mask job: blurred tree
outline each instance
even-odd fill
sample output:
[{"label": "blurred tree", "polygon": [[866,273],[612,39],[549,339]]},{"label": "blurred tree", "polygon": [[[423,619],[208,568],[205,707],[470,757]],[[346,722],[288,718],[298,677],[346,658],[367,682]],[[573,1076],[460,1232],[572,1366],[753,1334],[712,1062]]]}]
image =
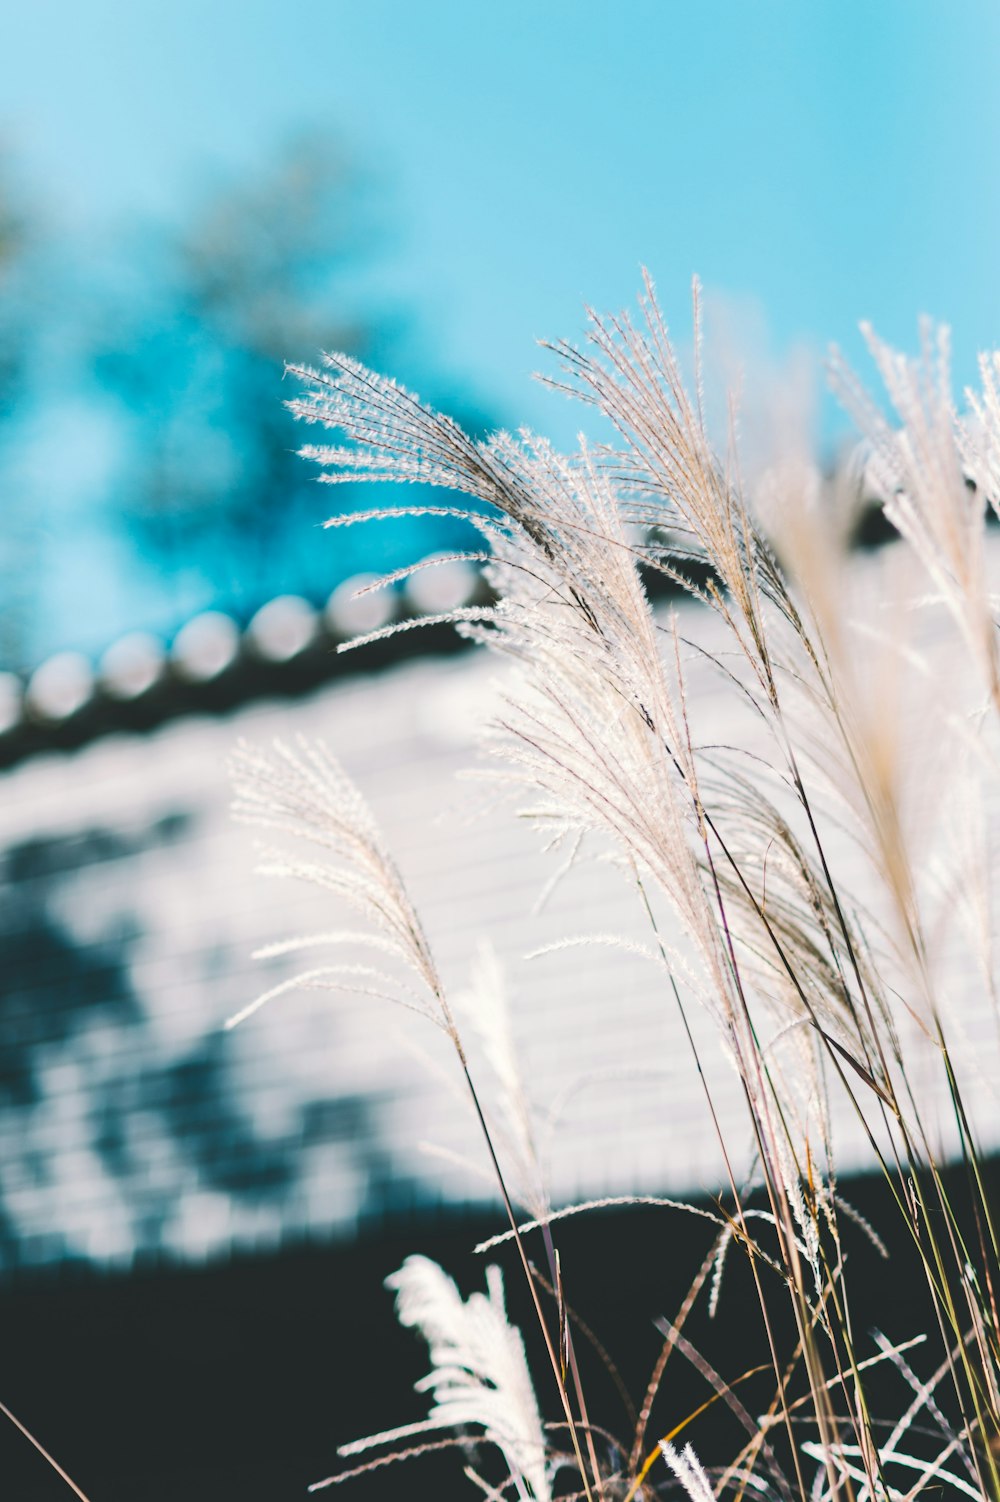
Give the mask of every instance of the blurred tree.
[{"label": "blurred tree", "polygon": [[[279,155],[258,177],[227,186],[202,206],[182,232],[151,255],[145,309],[102,345],[97,366],[101,378],[125,403],[128,458],[121,480],[120,513],[146,555],[174,578],[198,574],[205,596],[244,613],[272,592],[293,588],[318,596],[349,571],[356,544],[340,535],[318,542],[314,528],[340,503],[340,495],[316,488],[309,468],[294,453],[301,439],[282,404],[282,369],[286,357],[318,359],[320,349],[343,349],[367,360],[382,358],[386,335],[357,317],[349,284],[370,254],[373,240],[362,182],[329,139],[304,136]],[[433,537],[429,546],[449,545],[452,539]]]},{"label": "blurred tree", "polygon": [[[342,158],[328,143],[306,139],[285,152],[260,179],[219,192],[178,236],[150,250],[144,308],[128,314],[98,353],[98,373],[126,405],[126,453],[120,511],[140,545],[172,573],[196,570],[216,594],[258,596],[267,582],[274,545],[291,512],[303,511],[306,476],[293,456],[294,433],[281,405],[282,363],[289,350],[333,345],[354,350],[364,347],[363,332],[342,315],[337,281],[356,247],[356,187]],[[315,520],[323,514],[313,493]]]},{"label": "blurred tree", "polygon": [[32,605],[32,585],[37,569],[35,533],[12,461],[11,442],[28,385],[31,350],[37,337],[38,303],[32,292],[32,261],[40,239],[40,226],[18,185],[9,158],[0,150],[0,489],[3,505],[3,521],[0,530],[0,668],[21,664]]},{"label": "blurred tree", "polygon": [[0,420],[9,418],[13,411],[15,394],[23,377],[27,347],[27,326],[18,292],[31,234],[25,209],[15,193],[6,161],[0,155]]}]

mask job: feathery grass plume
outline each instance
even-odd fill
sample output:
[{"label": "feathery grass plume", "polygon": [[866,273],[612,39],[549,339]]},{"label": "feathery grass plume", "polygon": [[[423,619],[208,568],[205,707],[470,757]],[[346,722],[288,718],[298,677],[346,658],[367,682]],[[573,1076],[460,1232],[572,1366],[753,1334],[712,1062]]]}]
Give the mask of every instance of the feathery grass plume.
[{"label": "feathery grass plume", "polygon": [[458,1040],[458,1034],[427,939],[398,870],[359,791],[323,745],[300,739],[296,749],[277,741],[270,755],[244,744],[232,756],[231,773],[235,795],[234,814],[240,820],[318,847],[326,857],[317,863],[283,851],[268,850],[260,872],[308,882],[324,890],[354,910],[370,925],[366,932],[332,931],[289,939],[258,952],[265,957],[326,947],[369,945],[396,962],[417,983],[416,988],[397,974],[369,965],[345,964],[311,967],[266,992],[228,1021],[234,1027],[279,994],[300,986],[357,991],[384,997],[420,1014]]},{"label": "feathery grass plume", "polygon": [[[322,370],[291,366],[306,390],[288,405],[305,422],[339,430],[343,441],[303,449],[328,482],[402,480],[459,492],[468,503],[379,507],[331,518],[330,526],[440,510],[478,527],[495,602],[452,612],[458,631],[505,656],[513,669],[487,740],[498,783],[552,847],[615,857],[652,929],[651,955],[688,1036],[729,1181],[717,1240],[691,1290],[707,1287],[714,1308],[726,1248],[735,1243],[749,1258],[775,1393],[755,1435],[716,1485],[672,1429],[659,1453],[694,1502],[731,1486],[822,1501],[886,1502],[937,1484],[988,1496],[1000,1494],[1000,1346],[998,1238],[980,1163],[938,953],[971,923],[988,994],[996,996],[984,839],[949,820],[970,763],[987,784],[1000,768],[997,716],[979,710],[1000,708],[1000,662],[984,532],[985,502],[1000,510],[1000,356],[985,362],[972,422],[957,419],[947,384],[947,340],[925,333],[922,361],[907,361],[870,336],[870,347],[903,426],[894,429],[841,367],[836,377],[872,448],[866,475],[957,628],[965,661],[944,667],[919,593],[896,548],[859,576],[846,551],[862,495],[855,466],[825,477],[797,451],[745,487],[732,423],[726,455],[715,454],[702,409],[697,295],[695,393],[690,397],[648,278],[640,318],[590,315],[588,346],[552,345],[564,368],[559,386],[599,410],[618,432],[617,446],[562,455],[527,430],[476,441],[405,389],[344,356],[327,356]],[[919,1463],[897,1449],[913,1417],[885,1443],[869,1410],[841,1222],[858,1219],[837,1193],[831,1095],[853,1111],[927,1281],[929,1318],[943,1345],[942,1448]],[[369,922],[373,942],[409,969],[408,990],[391,992],[443,1025],[466,1057],[418,921],[357,797],[309,755],[252,765],[243,813],[331,848],[334,867],[276,862],[353,903]],[[739,1080],[767,1208],[748,1204],[687,1017],[691,1001],[707,1007]],[[532,1125],[489,966],[480,965],[477,989],[513,1162],[530,1177],[538,1170]],[[638,1497],[653,1462],[639,1466],[646,1423],[670,1352],[683,1320],[671,1329],[648,1388],[626,1478],[600,1467],[571,1344],[565,1348],[590,1465],[575,1457],[585,1491]],[[941,1170],[938,1130],[920,1088],[930,1066],[945,1082],[972,1197],[974,1234],[953,1204]],[[727,723],[713,741],[700,734],[689,685],[710,670],[727,696]],[[650,572],[664,575],[708,607],[683,623],[653,611],[643,583]],[[467,1309],[443,1273],[422,1271],[413,1284],[418,1307]],[[568,1327],[549,1224],[580,1207],[551,1212],[540,1189],[531,1215],[545,1233],[561,1331]],[[772,1268],[794,1313],[794,1350],[782,1350],[773,1314]],[[514,1488],[538,1497],[550,1479],[538,1452],[538,1475],[508,1457]],[[511,1224],[558,1380],[560,1372],[508,1198]],[[904,1493],[885,1479],[889,1462],[920,1472]],[[781,1425],[787,1478],[774,1469],[771,1431]],[[346,979],[386,988],[386,974],[352,969]],[[564,1359],[560,1398],[576,1442]],[[305,973],[308,984],[333,982],[336,968]]]},{"label": "feathery grass plume", "polygon": [[[325,747],[301,740],[297,752],[278,742],[271,756],[242,745],[232,761],[236,817],[319,846],[329,857],[319,864],[275,852],[261,869],[266,873],[308,881],[342,900],[368,921],[371,931],[359,935],[340,931],[299,937],[268,948],[267,953],[288,953],[325,944],[370,943],[398,961],[417,983],[416,989],[396,974],[367,965],[341,964],[313,967],[270,989],[226,1023],[229,1028],[246,1019],[272,998],[298,986],[355,991],[388,999],[427,1018],[449,1036],[456,1053],[519,1252],[559,1394],[585,1495],[591,1498],[591,1477],[600,1490],[600,1476],[575,1363],[571,1338],[567,1338],[566,1356],[571,1367],[590,1460],[589,1478],[566,1383],[565,1359],[561,1366],[541,1305],[535,1277],[524,1254],[507,1185],[484,1111],[471,1075],[463,1042],[429,945],[403,881],[382,840],[367,803]],[[507,1093],[512,1085],[513,1053],[498,1017],[499,998],[481,987],[495,1015],[482,1024],[492,1039],[494,1060]],[[554,1273],[558,1262],[550,1240],[547,1246]],[[533,1191],[541,1205],[542,1190],[536,1175]]]},{"label": "feathery grass plume", "polygon": [[[896,548],[849,570],[809,506],[782,496],[776,543],[802,596],[813,639],[822,647],[822,672],[813,691],[804,672],[783,697],[805,711],[793,729],[811,780],[810,796],[821,817],[825,849],[860,852],[869,870],[854,862],[852,904],[865,915],[862,923],[834,907],[827,915],[842,973],[853,982],[854,1007],[871,1011],[875,1026],[859,1030],[862,1057],[892,1096],[896,1110],[907,1117],[911,1144],[922,1148],[923,1127],[906,1080],[926,1065],[926,1054],[943,1043],[945,1009],[938,958],[954,948],[958,916],[976,911],[989,884],[967,841],[958,865],[953,810],[968,805],[970,769],[996,768],[995,734],[984,732],[975,673],[951,637],[915,608],[922,602],[915,559]],[[833,506],[849,481],[841,474],[828,487]],[[846,891],[840,877],[823,883],[827,894]],[[948,897],[941,874],[946,864],[954,872]],[[979,924],[977,953],[988,955]]]},{"label": "feathery grass plume", "polygon": [[[418,480],[455,487],[495,509],[490,517],[471,516],[492,536],[490,579],[501,595],[500,605],[460,619],[464,629],[522,664],[523,676],[495,733],[515,775],[539,800],[527,812],[548,835],[571,838],[593,832],[615,841],[625,837],[643,869],[652,870],[678,910],[684,929],[698,939],[717,993],[727,991],[724,956],[691,848],[692,812],[675,790],[677,759],[690,779],[697,777],[655,640],[656,628],[635,567],[633,547],[612,491],[585,453],[568,460],[532,434],[501,435],[473,444],[450,422],[395,385],[338,357],[329,358],[332,377],[292,367],[312,386],[308,398],[289,404],[297,416],[343,429],[358,447],[309,447],[304,453],[331,467],[323,478],[344,480],[358,469],[366,476]],[[332,519],[340,525],[390,511]]]},{"label": "feathery grass plume", "polygon": [[686,1445],[682,1451],[678,1451],[674,1445],[669,1442],[663,1441],[660,1446],[664,1458],[677,1479],[681,1484],[691,1502],[715,1502],[715,1491],[704,1469],[690,1444]]},{"label": "feathery grass plume", "polygon": [[497,1088],[491,1095],[495,1105],[487,1111],[492,1134],[505,1164],[509,1166],[508,1180],[513,1194],[535,1219],[545,1219],[549,1204],[537,1143],[533,1112],[525,1086],[514,1039],[504,973],[494,947],[485,939],[477,947],[468,989],[455,995],[453,1006],[457,1016],[467,1019],[482,1047]]},{"label": "feathery grass plume", "polygon": [[487,1291],[463,1299],[453,1280],[429,1258],[413,1255],[385,1283],[396,1295],[397,1317],[403,1326],[417,1329],[429,1345],[431,1371],[417,1383],[417,1391],[431,1393],[433,1401],[427,1420],[377,1434],[341,1447],[340,1453],[346,1457],[417,1434],[441,1428],[463,1431],[470,1425],[482,1430],[481,1440],[499,1447],[508,1469],[509,1481],[522,1501],[549,1502],[552,1495],[546,1442],[520,1332],[507,1319],[501,1270],[494,1265],[486,1268]]},{"label": "feathery grass plume", "polygon": [[[339,375],[331,382],[305,372],[313,387],[309,402],[291,405],[299,415],[340,427],[362,448],[358,463],[364,473],[449,483],[494,506],[505,521],[495,539],[490,576],[501,602],[461,628],[519,662],[521,679],[494,731],[494,742],[515,776],[536,798],[526,812],[551,836],[601,835],[622,845],[635,870],[649,875],[666,896],[700,958],[726,1045],[736,1059],[780,1227],[793,1258],[796,1239],[777,1154],[776,1134],[786,1130],[780,1102],[768,1101],[775,1084],[761,1061],[716,870],[683,696],[678,646],[665,658],[636,566],[635,550],[612,483],[585,451],[568,461],[532,435],[503,435],[476,446],[456,435],[453,425],[379,377],[362,376],[352,362],[332,361]],[[743,561],[760,555],[743,508],[733,509],[701,442],[691,482],[698,494],[689,511],[717,556],[718,568],[749,628],[748,656],[766,689],[770,679],[756,575],[747,576]],[[354,449],[309,450],[334,468],[332,479],[353,471]],[[806,1339],[810,1323],[803,1304],[796,1314]],[[733,616],[718,589],[714,595],[727,620]],[[727,515],[712,521],[722,497]]]},{"label": "feathery grass plume", "polygon": [[[955,947],[968,943],[961,926],[978,915],[975,955],[990,969],[990,942],[981,929],[989,884],[976,841],[957,842],[955,812],[969,805],[971,769],[996,776],[996,725],[980,711],[983,662],[958,611],[951,611],[965,637],[967,652],[956,651],[956,642],[925,624],[919,637],[912,635],[920,598],[909,559],[896,550],[868,568],[868,600],[844,589],[839,614],[847,629],[833,621],[816,633],[824,643],[824,670],[829,689],[822,713],[829,730],[824,748],[811,747],[813,765],[835,790],[869,860],[874,878],[861,931],[852,940],[852,954],[868,953],[861,992],[877,1014],[875,1037],[883,1069],[878,1078],[890,1092],[901,1130],[893,1150],[898,1163],[930,1169],[933,1210],[949,1224],[943,1238],[952,1245],[933,1249],[935,1294],[954,1335],[958,1334],[956,1307],[942,1268],[957,1254],[961,1239],[938,1174],[937,1124],[925,1110],[919,1083],[931,1065],[946,1078],[970,1171],[980,1186],[976,1191],[995,1263],[996,1243],[991,1206],[985,1201],[955,1063],[957,1027],[948,1004],[948,982],[941,959],[951,951],[951,983],[955,982]],[[961,587],[973,620],[975,569],[970,569]],[[964,1086],[975,1083],[976,1065],[965,1071]],[[853,617],[867,603],[862,623]]]},{"label": "feathery grass plume", "polygon": [[[837,716],[837,685],[830,679],[830,647],[815,627],[830,623],[832,591],[824,591],[825,621],[816,621],[816,579],[831,574],[829,548],[812,547],[813,594],[812,631],[758,521],[744,498],[737,464],[719,465],[709,446],[699,402],[690,403],[649,282],[641,330],[626,316],[607,319],[591,315],[590,350],[582,352],[566,344],[555,345],[568,376],[565,388],[597,406],[629,444],[626,450],[605,456],[605,465],[622,487],[629,516],[654,532],[687,534],[710,577],[703,594],[732,634],[752,674],[746,683],[727,665],[739,690],[771,727],[775,745],[775,772],[785,769],[805,814],[811,852],[791,828],[788,814],[766,797],[759,780],[737,779],[727,767],[729,816],[742,812],[768,831],[767,849],[783,844],[809,890],[785,909],[782,935],[773,923],[764,924],[766,950],[798,991],[805,979],[815,979],[812,999],[840,997],[852,1012],[855,1043],[870,1075],[885,1074],[885,1061],[872,1059],[874,1021],[839,981],[832,987],[824,948],[842,951],[832,956],[834,970],[842,967],[846,949],[858,991],[868,994],[857,964],[857,951],[828,869],[816,826],[815,791],[807,792],[787,702],[802,691],[827,713],[839,742],[849,741],[849,730]],[[810,510],[815,514],[818,476],[800,463],[791,479],[786,471],[777,488],[800,491],[783,511],[799,520],[798,554],[810,532],[802,525]],[[748,890],[751,852],[741,847],[726,874],[731,902],[748,898],[760,930],[760,886]],[[671,550],[646,549],[651,564],[672,572]],[[894,810],[885,799],[869,799],[868,816],[875,820]],[[893,843],[891,816],[889,834],[882,830],[882,851]],[[819,963],[818,974],[805,960],[811,951]],[[818,934],[816,920],[827,909]]]},{"label": "feathery grass plume", "polygon": [[586,451],[568,460],[528,432],[474,443],[411,394],[339,357],[329,357],[330,377],[298,369],[311,388],[308,397],[289,404],[299,417],[342,429],[358,448],[310,447],[305,454],[331,467],[325,478],[343,480],[358,469],[366,476],[429,481],[458,488],[494,509],[485,524],[494,545],[489,578],[501,597],[499,605],[460,620],[463,629],[514,659],[523,669],[493,736],[516,780],[536,799],[524,812],[548,835],[574,841],[591,833],[626,845],[629,855],[667,893],[709,976],[708,994],[722,999],[721,1026],[730,1033],[744,1025],[731,1000],[728,961],[692,845],[698,836],[697,773],[656,640],[656,627],[635,566],[634,550],[611,486],[598,472]]},{"label": "feathery grass plume", "polygon": [[[338,362],[339,380],[314,389],[307,406],[292,404],[297,413],[341,427],[362,447],[372,439],[368,403],[378,402],[380,472],[406,478],[440,479],[442,455],[451,454],[448,482],[492,503],[507,519],[489,571],[501,605],[462,628],[521,662],[523,674],[492,741],[536,800],[526,811],[548,834],[571,839],[595,833],[623,843],[630,859],[662,889],[700,955],[727,1045],[738,1059],[747,1090],[759,1092],[761,1076],[724,917],[720,926],[700,849],[706,842],[704,812],[679,683],[659,649],[655,624],[639,578],[628,526],[610,480],[584,452],[565,460],[535,437],[502,435],[481,445],[457,444],[454,426],[374,376],[359,389],[358,370]],[[746,513],[720,479],[695,415],[686,407],[680,436],[692,458],[680,465],[694,493],[684,515],[714,552],[715,569],[738,595],[757,658],[764,658],[762,613],[756,579],[745,577],[744,560],[764,554]],[[333,478],[352,470],[351,449],[309,449],[309,454],[335,466]],[[674,364],[668,362],[666,378],[682,395]],[[733,614],[717,589],[714,596],[729,620]],[[813,989],[826,1001],[829,992],[822,982]]]},{"label": "feathery grass plume", "polygon": [[979,367],[982,384],[981,393],[967,387],[966,396],[970,411],[958,429],[957,437],[967,476],[1000,518],[1000,351],[980,354]]},{"label": "feathery grass plume", "polygon": [[[584,451],[575,461],[564,460],[539,440],[523,435],[520,444],[502,434],[478,451],[492,471],[502,457],[506,485],[478,489],[508,516],[507,534],[496,542],[491,578],[502,598],[499,608],[464,628],[520,662],[522,676],[495,731],[496,747],[536,800],[526,811],[548,834],[575,839],[590,833],[623,842],[632,864],[649,873],[676,909],[683,929],[699,951],[725,1043],[736,1057],[752,1111],[759,1112],[762,1076],[730,946],[714,915],[698,851],[705,838],[696,767],[681,704],[678,709],[614,493]],[[327,411],[332,421],[352,425],[356,417],[340,402]],[[438,452],[454,439],[446,423],[439,432]],[[425,411],[419,420],[433,433],[436,415]],[[397,438],[400,449],[413,441],[410,429]],[[364,417],[348,433],[364,438]]]},{"label": "feathery grass plume", "polygon": [[[737,501],[718,491],[717,468],[705,463],[700,415],[683,396],[658,312],[651,300],[646,309],[648,336],[638,335],[629,320],[595,320],[594,342],[603,361],[573,352],[567,363],[573,376],[631,443],[628,460],[612,457],[625,483],[644,493],[640,511],[651,526],[673,506],[698,544],[714,578],[724,583],[726,599],[714,584],[704,593],[736,636],[761,690],[756,706],[770,722],[816,846],[816,875],[809,888],[822,893],[836,923],[823,925],[821,934],[837,970],[851,978],[852,988],[826,982],[827,994],[847,998],[855,1036],[847,1061],[901,1120],[904,1097],[912,1118],[903,1135],[906,1159],[931,1158],[926,1128],[905,1076],[893,1082],[889,1067],[893,1059],[902,1068],[889,998],[892,983],[861,962],[870,945],[854,932],[817,827],[815,796],[807,791],[780,685],[814,685],[811,696],[826,714],[860,792],[864,817],[899,920],[908,976],[917,981],[917,1004],[933,1018],[940,1047],[945,1048],[936,1004],[926,977],[926,947],[900,803],[877,732],[893,722],[883,703],[861,736],[830,672],[830,652],[822,636],[811,634],[774,556],[738,496],[738,474],[732,481]],[[795,928],[790,933],[764,913],[763,882],[752,887],[753,852],[740,851],[727,876],[730,903],[748,908],[751,952],[762,958],[760,942],[753,944],[753,928],[766,930],[764,952],[777,959],[808,1011],[812,1008],[803,982],[812,975],[823,992],[825,959],[819,972],[808,961],[810,925],[802,902],[791,909]],[[981,508],[966,549],[953,544],[949,555],[960,583],[953,610],[974,652],[984,663],[990,692],[995,678],[993,624],[983,616],[980,569]],[[948,503],[962,520],[967,493],[948,452],[949,417],[941,379],[935,394],[942,459],[934,496],[927,495],[923,519],[946,518]],[[937,540],[910,530],[910,539],[927,564],[935,541],[942,548],[948,540],[945,521]],[[698,505],[716,480],[716,517]],[[772,810],[769,846],[784,832]],[[749,578],[743,589],[734,571],[743,567]],[[693,473],[707,477],[708,484],[690,485]],[[788,642],[795,651],[790,657],[779,650]],[[826,1039],[841,1054],[846,1045]],[[807,943],[792,941],[796,931]]]},{"label": "feathery grass plume", "polygon": [[[997,647],[995,611],[988,591],[984,549],[986,499],[991,493],[992,449],[997,433],[990,425],[996,368],[983,361],[984,395],[974,408],[982,424],[982,442],[977,445],[960,426],[950,390],[950,332],[921,321],[921,358],[915,361],[887,346],[866,323],[861,328],[901,427],[892,427],[836,353],[833,362],[836,389],[872,447],[870,478],[883,498],[885,514],[913,549],[963,633],[995,707],[1000,709],[1000,658]],[[962,463],[965,449],[972,458],[972,474],[967,474]],[[983,490],[969,480],[975,475],[985,482]]]}]

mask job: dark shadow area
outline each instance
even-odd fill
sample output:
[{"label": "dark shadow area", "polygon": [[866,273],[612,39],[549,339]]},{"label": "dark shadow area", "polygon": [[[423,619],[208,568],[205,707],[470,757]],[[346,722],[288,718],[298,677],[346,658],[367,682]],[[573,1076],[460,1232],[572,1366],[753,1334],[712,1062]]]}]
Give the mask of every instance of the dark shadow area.
[{"label": "dark shadow area", "polygon": [[[382,1280],[415,1251],[440,1261],[466,1294],[483,1286],[483,1260],[471,1254],[476,1240],[499,1229],[499,1214],[426,1216],[398,1216],[352,1242],[182,1271],[153,1270],[126,1278],[59,1274],[12,1283],[0,1295],[4,1340],[3,1400],[31,1427],[95,1502],[218,1502],[287,1502],[304,1498],[307,1485],[347,1467],[335,1454],[338,1443],[424,1416],[427,1402],[411,1388],[427,1369],[425,1347],[412,1333],[399,1331]],[[558,1228],[568,1302],[590,1323],[638,1403],[663,1343],[652,1321],[675,1317],[712,1241],[712,1226],[683,1212],[635,1208],[583,1217]],[[867,1332],[876,1327],[896,1341],[924,1331],[930,1339],[908,1355],[914,1369],[926,1377],[939,1362],[919,1266],[905,1231],[893,1218],[883,1181],[873,1177],[843,1183],[843,1194],[888,1239],[892,1259],[885,1263],[861,1231],[845,1224],[857,1344],[874,1353]],[[704,1291],[684,1329],[692,1343],[730,1384],[766,1355],[747,1259],[734,1247],[726,1269],[716,1319],[706,1318]],[[375,1471],[332,1494],[376,1501],[403,1496],[443,1499],[473,1496],[458,1450]],[[67,1493],[15,1429],[0,1428],[0,1468],[5,1496],[59,1502]],[[675,1351],[653,1410],[646,1449],[713,1394],[703,1376]],[[492,1254],[504,1266],[510,1315],[524,1330],[541,1404],[549,1419],[559,1415],[513,1250],[508,1246]],[[714,1403],[683,1431],[707,1464],[731,1459],[747,1437],[722,1403]],[[630,1424],[615,1385],[582,1336],[577,1336],[593,1419],[627,1442]],[[898,1419],[911,1394],[889,1366],[870,1386],[876,1414]],[[790,1355],[796,1337],[774,1276],[767,1285],[779,1350]],[[761,1412],[773,1390],[764,1376],[739,1386],[748,1413]],[[475,1463],[497,1483],[503,1478],[485,1450]],[[948,1191],[962,1200],[961,1174],[951,1173]],[[987,1166],[995,1199],[1000,1177],[995,1161]],[[541,1239],[535,1236],[528,1249],[542,1260]]]},{"label": "dark shadow area", "polygon": [[66,880],[86,867],[133,854],[151,841],[162,841],[166,832],[157,828],[138,841],[107,828],[94,828],[73,836],[35,837],[6,849],[0,858],[0,1112],[30,1108],[42,1098],[38,1075],[42,1048],[66,1048],[80,1029],[97,1018],[117,1027],[137,1024],[140,1013],[129,979],[127,959],[134,932],[126,919],[100,943],[80,944],[59,913],[57,899]]},{"label": "dark shadow area", "polygon": [[[192,836],[192,819],[179,810],[130,832],[94,825],[77,834],[34,837],[0,853],[0,1267],[7,1270],[43,1261],[111,1262],[215,1254],[246,1238],[247,1217],[265,1210],[276,1234],[303,1235],[303,1218],[316,1216],[326,1232],[341,1219],[366,1221],[419,1199],[419,1187],[391,1169],[382,1101],[352,1093],[335,1098],[291,1097],[280,1128],[263,1126],[257,1116],[259,1083],[233,1035],[205,1020],[201,1036],[167,1051],[156,1024],[164,1002],[142,992],[132,970],[132,954],[143,936],[139,858],[160,852],[168,860],[188,858],[167,848]],[[330,1204],[318,1203],[305,1181],[310,1150],[334,1146]],[[73,924],[77,905],[91,882],[107,888],[98,934]],[[176,1219],[194,1195],[208,1208],[208,1222],[179,1231]]]}]

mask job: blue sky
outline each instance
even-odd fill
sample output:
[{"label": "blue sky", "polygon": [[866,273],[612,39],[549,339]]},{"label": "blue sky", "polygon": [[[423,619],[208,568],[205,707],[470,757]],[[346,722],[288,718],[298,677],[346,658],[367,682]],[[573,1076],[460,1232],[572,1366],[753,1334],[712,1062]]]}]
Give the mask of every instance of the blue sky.
[{"label": "blue sky", "polygon": [[653,271],[668,318],[682,341],[689,331],[689,283],[696,271],[710,293],[763,314],[775,352],[803,342],[821,352],[834,339],[860,359],[856,322],[867,317],[890,340],[912,345],[920,311],[953,323],[959,378],[972,378],[976,350],[1000,343],[1000,282],[995,267],[1000,236],[1000,8],[986,0],[848,0],[789,3],[509,0],[505,3],[314,0],[307,8],[271,0],[35,0],[27,7],[5,0],[0,68],[0,134],[14,150],[24,179],[64,227],[87,236],[150,214],[169,218],[218,170],[250,168],[302,125],[332,126],[378,178],[381,217],[393,230],[358,294],[409,306],[432,357],[510,422],[529,421],[567,442],[577,415],[527,379],[541,361],[535,339],[579,331],[584,301],[611,308],[633,300],[643,262]]}]

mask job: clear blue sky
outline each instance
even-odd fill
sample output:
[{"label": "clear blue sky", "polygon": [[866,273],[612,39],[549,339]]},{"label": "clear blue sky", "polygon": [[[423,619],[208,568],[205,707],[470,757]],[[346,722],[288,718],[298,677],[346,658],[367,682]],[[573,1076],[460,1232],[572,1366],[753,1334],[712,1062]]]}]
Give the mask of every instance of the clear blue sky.
[{"label": "clear blue sky", "polygon": [[954,324],[959,376],[971,378],[976,349],[1000,343],[1000,87],[1000,7],[988,0],[797,0],[793,3],[693,0],[509,0],[492,6],[472,0],[316,0],[296,7],[285,0],[5,0],[0,53],[0,127],[39,198],[54,204],[64,226],[96,231],[148,211],[168,216],[218,167],[250,167],[301,125],[331,125],[382,179],[383,217],[394,224],[393,239],[370,274],[372,293],[412,307],[437,364],[468,380],[509,421],[553,427],[563,442],[576,418],[527,379],[540,360],[534,339],[578,331],[584,301],[614,308],[634,298],[641,263],[651,266],[671,322],[682,340],[689,328],[689,282],[696,271],[710,291],[763,308],[777,351],[803,340],[820,349],[835,339],[857,356],[856,323],[866,316],[891,340],[914,343],[916,314],[925,311]]}]

